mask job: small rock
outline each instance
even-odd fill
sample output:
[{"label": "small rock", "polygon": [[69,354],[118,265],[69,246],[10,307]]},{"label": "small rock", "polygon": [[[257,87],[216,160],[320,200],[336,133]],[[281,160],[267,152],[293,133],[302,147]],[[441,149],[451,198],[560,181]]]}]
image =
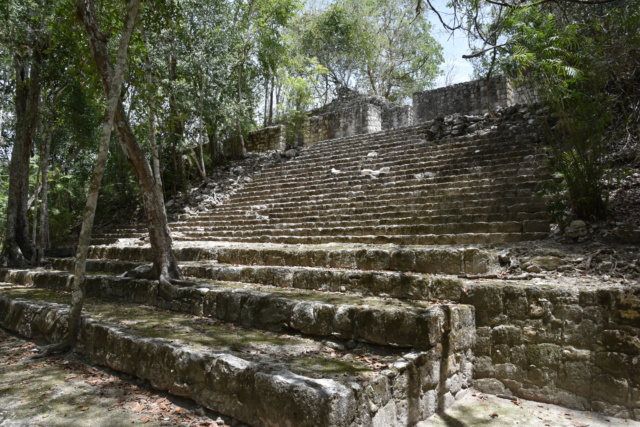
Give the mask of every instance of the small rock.
[{"label": "small rock", "polygon": [[510,250],[503,250],[498,254],[498,258],[501,265],[509,265],[511,255]]},{"label": "small rock", "polygon": [[533,258],[531,261],[532,266],[536,266],[543,270],[550,271],[556,270],[563,263],[562,259],[556,256],[541,256]]},{"label": "small rock", "polygon": [[529,265],[526,269],[527,272],[532,273],[540,273],[542,270],[539,266],[535,265]]},{"label": "small rock", "polygon": [[297,156],[298,152],[297,150],[293,149],[289,149],[284,152],[284,157],[289,158],[293,158]]},{"label": "small rock", "polygon": [[225,421],[220,417],[218,417],[215,421],[216,424],[219,425],[224,425],[225,423]]},{"label": "small rock", "polygon": [[585,222],[581,220],[573,220],[569,225],[564,231],[564,235],[569,238],[577,238],[582,237],[587,235],[588,231]]}]

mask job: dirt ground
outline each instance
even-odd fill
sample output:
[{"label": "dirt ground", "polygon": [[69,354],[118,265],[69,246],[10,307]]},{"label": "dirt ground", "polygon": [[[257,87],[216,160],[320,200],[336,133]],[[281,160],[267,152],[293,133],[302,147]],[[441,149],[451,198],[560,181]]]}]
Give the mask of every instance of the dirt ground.
[{"label": "dirt ground", "polygon": [[452,406],[444,413],[433,416],[425,421],[418,423],[417,427],[446,427],[505,426],[540,427],[546,426],[557,427],[601,427],[605,426],[616,427],[628,426],[640,427],[640,422],[605,416],[597,413],[573,410],[554,405],[526,400],[488,395],[475,391],[470,391],[467,395]]},{"label": "dirt ground", "polygon": [[103,368],[87,365],[72,357],[58,357],[35,360],[24,360],[34,354],[37,344],[23,339],[0,329],[0,427],[37,426],[83,426],[100,427],[132,425],[203,427],[239,427],[243,426],[230,418],[201,408],[195,402],[153,390],[147,383],[134,378],[125,376]]}]

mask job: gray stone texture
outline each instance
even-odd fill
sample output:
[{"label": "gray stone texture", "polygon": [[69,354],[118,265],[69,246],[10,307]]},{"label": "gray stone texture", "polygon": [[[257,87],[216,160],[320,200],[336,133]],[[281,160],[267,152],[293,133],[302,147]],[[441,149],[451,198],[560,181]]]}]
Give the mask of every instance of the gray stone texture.
[{"label": "gray stone texture", "polygon": [[[241,353],[218,351],[157,338],[142,338],[125,329],[103,322],[84,316],[77,351],[90,361],[149,381],[156,388],[193,399],[200,404],[255,426],[371,426],[412,425],[451,404],[469,384],[473,358],[469,340],[458,344],[452,336],[445,339],[444,348],[457,350],[443,350],[438,346],[426,351],[409,353],[384,370],[361,382],[347,378],[339,380],[306,377],[293,373],[282,363],[262,361],[255,357],[247,358]],[[51,341],[60,341],[66,332],[68,311],[64,304],[38,303],[4,298],[0,299],[0,325],[29,338],[44,338]],[[473,329],[473,315],[460,308],[452,318],[444,323],[461,330]]]},{"label": "gray stone texture", "polygon": [[489,110],[495,110],[499,108],[513,105],[519,102],[517,93],[509,79],[505,76],[500,75],[489,78],[463,83],[428,91],[415,93],[413,97],[414,123],[419,124],[440,117],[456,113],[460,114],[473,115],[483,114]]},{"label": "gray stone texture", "polygon": [[632,287],[601,287],[593,289],[564,288],[502,283],[479,284],[470,282],[463,293],[461,301],[475,306],[478,331],[475,349],[476,358],[475,385],[483,391],[492,393],[505,389],[511,394],[533,400],[544,401],[582,410],[595,410],[609,415],[639,419],[634,411],[640,407],[637,391],[640,387],[640,309],[640,289]]}]

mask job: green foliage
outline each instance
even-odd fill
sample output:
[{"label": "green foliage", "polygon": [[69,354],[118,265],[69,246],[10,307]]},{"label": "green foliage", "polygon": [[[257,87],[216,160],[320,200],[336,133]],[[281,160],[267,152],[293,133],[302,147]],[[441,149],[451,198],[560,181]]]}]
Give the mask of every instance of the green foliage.
[{"label": "green foliage", "polygon": [[493,21],[483,27],[487,34],[495,34],[494,40],[483,46],[493,46],[481,66],[486,71],[496,67],[516,78],[521,85],[534,88],[540,100],[550,106],[557,121],[547,132],[552,166],[557,173],[558,183],[554,190],[554,211],[561,211],[563,203],[574,214],[584,219],[602,219],[607,213],[607,182],[611,173],[608,156],[610,143],[621,136],[621,129],[628,131],[628,126],[620,123],[620,114],[627,123],[634,112],[625,104],[632,94],[621,95],[620,82],[630,83],[638,78],[637,63],[640,40],[637,29],[640,22],[640,1],[632,0],[593,5],[581,4],[568,4],[558,7],[553,3],[523,2],[516,6],[493,8]]},{"label": "green foliage", "polygon": [[337,0],[325,9],[305,14],[298,21],[298,32],[302,34],[300,41],[300,49],[306,56],[316,58],[327,70],[324,80],[324,88],[345,86],[373,94],[381,95],[392,100],[403,100],[409,97],[416,91],[430,87],[439,73],[438,66],[443,60],[441,48],[431,35],[431,25],[424,15],[415,15],[413,2],[406,0]]}]

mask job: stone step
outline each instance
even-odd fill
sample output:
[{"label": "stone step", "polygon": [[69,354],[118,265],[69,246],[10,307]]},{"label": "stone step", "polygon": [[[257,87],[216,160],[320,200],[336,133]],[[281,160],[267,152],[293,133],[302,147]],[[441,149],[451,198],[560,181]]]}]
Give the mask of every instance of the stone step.
[{"label": "stone step", "polygon": [[[473,309],[468,306],[451,306],[433,314],[441,332],[441,343],[422,351],[401,352],[388,347],[356,346],[351,352],[338,342],[333,344],[308,338],[231,327],[206,317],[183,315],[145,307],[90,300],[85,305],[77,351],[91,363],[102,365],[150,381],[154,387],[194,399],[199,404],[255,426],[351,426],[410,425],[447,406],[464,393],[472,374],[472,347],[475,336]],[[69,295],[44,290],[4,286],[0,295],[0,325],[29,338],[43,338],[60,342],[66,332]]]},{"label": "stone step", "polygon": [[[185,232],[205,229],[209,231],[218,230],[235,230],[247,227],[254,227],[258,228],[265,227],[287,228],[310,227],[324,228],[329,227],[347,227],[356,225],[363,226],[408,225],[451,224],[457,221],[462,224],[467,223],[484,223],[531,220],[547,220],[547,212],[528,213],[530,212],[462,215],[431,215],[423,216],[422,212],[417,212],[415,216],[393,217],[394,216],[366,219],[358,216],[343,218],[335,215],[333,219],[319,216],[312,216],[288,218],[283,218],[279,222],[277,218],[229,219],[225,221],[197,220],[175,222],[171,224],[171,232]],[[128,230],[115,230],[115,232],[135,231],[130,229]]]},{"label": "stone step", "polygon": [[[252,283],[277,287],[334,292],[346,292],[368,296],[387,297],[430,301],[434,300],[459,301],[464,285],[463,280],[451,275],[430,275],[417,273],[307,267],[263,266],[242,266],[222,264],[215,262],[199,261],[201,262],[181,262],[180,267],[185,277],[192,279],[206,279],[224,282]],[[87,260],[87,272],[98,273],[123,274],[143,264],[142,262]],[[74,268],[74,258],[56,258],[51,260],[53,269],[72,272]]]},{"label": "stone step", "polygon": [[305,201],[290,201],[285,198],[272,202],[266,201],[258,205],[237,205],[231,204],[217,206],[214,213],[218,215],[236,213],[245,214],[247,208],[254,206],[265,207],[270,211],[281,209],[290,213],[294,208],[300,211],[309,210],[319,210],[323,212],[344,208],[370,208],[366,211],[385,209],[389,206],[402,206],[409,203],[420,206],[428,205],[429,209],[448,203],[463,202],[471,202],[480,201],[476,204],[490,205],[503,201],[510,204],[519,202],[541,200],[533,190],[538,186],[539,182],[529,182],[516,188],[506,185],[494,187],[490,186],[480,186],[470,191],[466,189],[452,190],[446,194],[433,194],[427,191],[421,191],[393,194],[373,195],[369,197],[363,197],[356,201],[349,197],[320,199],[320,197]]},{"label": "stone step", "polygon": [[354,153],[361,153],[368,154],[367,150],[382,151],[399,147],[429,147],[433,150],[446,152],[459,151],[475,146],[489,147],[508,143],[512,145],[525,145],[538,141],[538,136],[534,134],[521,134],[515,137],[507,132],[493,131],[437,140],[432,140],[421,135],[391,136],[376,134],[363,135],[350,141],[342,140],[328,140],[319,145],[317,143],[303,151],[314,157],[341,157],[350,155]]},{"label": "stone step", "polygon": [[246,188],[240,193],[233,195],[224,205],[240,204],[245,205],[274,203],[270,200],[276,200],[285,198],[292,201],[302,201],[315,198],[323,198],[328,199],[349,196],[354,198],[361,197],[377,197],[388,195],[420,192],[428,192],[435,195],[440,194],[448,194],[458,191],[473,191],[478,187],[511,188],[528,185],[534,181],[539,188],[541,182],[546,181],[547,176],[533,173],[533,168],[529,172],[525,171],[501,176],[493,176],[479,177],[457,181],[433,183],[413,178],[405,180],[399,180],[395,177],[372,178],[366,177],[364,182],[350,179],[341,180],[337,179],[331,184],[327,183],[302,185],[297,188],[275,187],[270,189],[266,187],[262,189]]},{"label": "stone step", "polygon": [[[141,280],[103,275],[87,275],[85,282],[85,293],[87,297],[121,302],[141,304],[188,314],[204,316],[248,327],[277,332],[293,332],[396,347],[408,347],[423,349],[434,346],[441,340],[440,329],[440,312],[447,309],[447,305],[417,300],[405,301],[398,299],[367,297],[361,295],[282,288],[265,285],[215,281],[203,279],[184,283],[180,286],[160,284],[156,281]],[[70,272],[52,271],[0,270],[0,281],[22,286],[70,292],[73,276]]]},{"label": "stone step", "polygon": [[[491,272],[496,266],[497,254],[492,250],[469,247],[442,247],[436,246],[418,247],[406,247],[387,245],[373,247],[360,244],[293,245],[279,244],[266,245],[262,244],[215,242],[185,243],[173,250],[178,261],[215,261],[221,264],[328,268],[339,269],[376,270],[411,272],[434,274],[477,274]],[[147,246],[142,247],[92,246],[89,252],[89,259],[148,262],[152,260],[151,249]]]},{"label": "stone step", "polygon": [[[540,240],[548,238],[549,232],[531,232],[529,233],[478,233],[456,234],[421,235],[374,235],[352,236],[339,235],[329,236],[305,236],[291,235],[277,236],[267,235],[244,237],[229,237],[213,235],[196,237],[178,236],[173,240],[185,242],[198,242],[203,241],[226,242],[255,243],[309,245],[337,243],[372,244],[419,245],[444,245],[491,244]],[[113,243],[112,240],[105,239],[105,244]],[[93,244],[101,244],[97,242]]]},{"label": "stone step", "polygon": [[397,151],[401,147],[408,149],[431,149],[435,154],[442,153],[467,152],[473,149],[490,149],[501,146],[514,146],[518,147],[535,146],[540,138],[536,134],[524,133],[515,138],[507,133],[499,131],[438,140],[432,140],[419,136],[412,136],[405,138],[387,138],[376,135],[364,136],[357,141],[353,141],[350,145],[344,146],[327,141],[322,147],[316,146],[308,147],[303,150],[301,155],[305,155],[314,158],[333,158],[337,159],[356,155],[365,156],[371,151],[375,151],[380,154]]},{"label": "stone step", "polygon": [[[543,157],[534,155],[530,149],[516,152],[502,152],[494,154],[478,154],[472,157],[453,156],[442,159],[435,158],[427,154],[421,155],[408,153],[403,156],[398,156],[389,161],[383,161],[371,162],[354,159],[348,159],[341,162],[331,162],[325,161],[319,164],[307,166],[307,162],[303,162],[299,165],[288,163],[284,167],[267,171],[257,177],[255,185],[262,183],[269,183],[280,184],[289,181],[305,181],[309,179],[320,179],[326,177],[341,176],[359,176],[362,169],[379,169],[389,167],[388,175],[398,174],[398,176],[405,176],[421,172],[432,172],[443,171],[451,174],[457,172],[461,174],[468,173],[475,168],[489,170],[507,169],[525,161],[529,163],[542,162]],[[338,172],[332,172],[335,168]]]},{"label": "stone step", "polygon": [[254,227],[242,228],[206,228],[201,230],[191,229],[181,231],[185,237],[206,237],[210,236],[227,237],[246,237],[267,235],[274,236],[286,236],[290,235],[301,236],[328,236],[340,235],[357,236],[380,235],[429,235],[452,234],[472,234],[539,232],[549,232],[549,223],[546,219],[539,221],[527,221],[525,227],[525,221],[478,222],[464,223],[427,224],[409,225],[384,225],[339,227],[333,226],[325,228],[320,227],[298,228],[282,228],[270,226],[263,228]]},{"label": "stone step", "polygon": [[313,159],[326,159],[339,160],[346,157],[365,157],[371,152],[377,152],[379,156],[389,153],[397,153],[400,149],[413,150],[423,150],[427,149],[436,154],[466,153],[477,150],[491,150],[501,146],[510,147],[536,147],[539,139],[538,135],[525,133],[516,137],[500,132],[490,132],[482,135],[479,134],[440,140],[431,140],[418,136],[413,136],[406,138],[385,138],[378,135],[369,135],[362,138],[345,147],[338,144],[332,144],[330,140],[320,149],[316,146],[304,148],[299,156],[289,163],[295,163],[299,158],[304,156]]},{"label": "stone step", "polygon": [[[396,206],[394,210],[387,208],[387,212],[364,212],[360,209],[353,209],[345,213],[331,213],[327,214],[325,210],[316,214],[284,211],[280,212],[269,211],[269,217],[259,216],[260,210],[255,211],[254,215],[248,216],[246,210],[230,215],[197,214],[187,217],[182,221],[175,221],[170,224],[171,230],[177,232],[182,231],[182,227],[200,228],[214,226],[224,223],[230,226],[244,226],[266,224],[276,224],[281,227],[290,224],[312,223],[320,225],[324,223],[348,223],[357,221],[363,224],[399,224],[422,223],[442,223],[451,222],[455,219],[464,222],[474,222],[478,221],[491,222],[506,218],[518,221],[533,220],[541,220],[547,218],[546,208],[542,202],[535,205],[502,205],[493,204],[486,206],[457,207],[446,209],[419,209],[425,206],[416,206],[412,210],[404,206]],[[109,232],[98,233],[95,237],[115,238],[128,237],[139,237],[148,235],[144,225],[117,228]],[[453,206],[460,206],[459,202]]]},{"label": "stone step", "polygon": [[268,213],[283,211],[289,212],[311,210],[319,210],[323,212],[345,208],[370,208],[366,211],[386,211],[390,208],[401,208],[408,204],[424,206],[419,211],[436,209],[439,205],[446,209],[450,203],[484,201],[485,206],[504,203],[511,204],[518,200],[522,203],[528,201],[542,200],[536,192],[537,182],[529,182],[516,188],[507,185],[494,187],[490,186],[465,189],[453,189],[446,192],[439,192],[419,191],[402,193],[376,194],[357,196],[328,197],[324,195],[298,198],[286,197],[263,200],[258,199],[242,203],[231,203],[218,206],[212,212],[226,217],[230,214],[240,213],[245,217],[248,210]]},{"label": "stone step", "polygon": [[482,171],[472,167],[467,171],[451,171],[442,169],[430,171],[421,170],[413,170],[401,175],[397,173],[380,174],[377,179],[369,176],[362,176],[359,170],[354,176],[345,176],[341,174],[337,176],[326,174],[307,180],[291,179],[254,181],[243,188],[242,194],[247,195],[261,194],[276,191],[281,194],[298,194],[306,192],[339,190],[357,185],[363,190],[378,190],[395,189],[399,187],[414,187],[437,188],[449,186],[458,186],[483,180],[493,180],[497,181],[511,179],[515,182],[532,179],[528,177],[537,177],[545,181],[549,176],[545,168],[534,165],[524,165],[517,163]]},{"label": "stone step", "polygon": [[255,209],[238,208],[197,213],[184,219],[187,221],[224,221],[236,218],[247,218],[248,213],[252,215],[263,213],[268,213],[269,218],[277,219],[282,218],[322,217],[327,218],[338,216],[350,218],[355,215],[359,218],[388,218],[396,215],[400,217],[414,214],[453,215],[468,211],[486,213],[536,213],[546,210],[546,206],[541,198],[530,202],[523,202],[521,197],[502,197],[499,201],[490,197],[499,195],[486,194],[485,198],[461,200],[460,199],[433,201],[427,204],[423,199],[398,205],[353,206],[343,206],[334,208],[329,206],[318,208],[314,206],[301,205],[294,209],[288,209],[281,207],[270,207],[266,205],[260,205],[254,206]]}]

